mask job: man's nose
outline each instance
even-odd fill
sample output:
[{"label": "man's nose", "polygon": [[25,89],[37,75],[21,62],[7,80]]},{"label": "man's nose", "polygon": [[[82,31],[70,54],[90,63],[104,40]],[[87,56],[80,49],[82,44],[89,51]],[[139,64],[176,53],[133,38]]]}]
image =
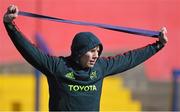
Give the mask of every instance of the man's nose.
[{"label": "man's nose", "polygon": [[98,52],[95,52],[94,54],[94,58],[98,58],[99,57]]}]

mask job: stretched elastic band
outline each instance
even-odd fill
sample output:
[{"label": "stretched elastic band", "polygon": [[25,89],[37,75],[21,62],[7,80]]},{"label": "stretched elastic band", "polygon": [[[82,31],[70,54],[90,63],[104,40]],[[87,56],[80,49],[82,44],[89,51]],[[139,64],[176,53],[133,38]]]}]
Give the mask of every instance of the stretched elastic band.
[{"label": "stretched elastic band", "polygon": [[58,22],[73,24],[80,25],[93,26],[101,28],[115,31],[128,33],[133,34],[145,36],[151,37],[155,37],[157,38],[160,34],[160,32],[156,31],[145,30],[143,29],[132,28],[117,26],[105,24],[96,23],[88,22],[77,21],[64,19],[53,17],[48,16],[44,15],[37,14],[28,12],[21,11],[20,10],[18,14],[22,16],[26,16],[35,18],[39,18],[48,20]]}]

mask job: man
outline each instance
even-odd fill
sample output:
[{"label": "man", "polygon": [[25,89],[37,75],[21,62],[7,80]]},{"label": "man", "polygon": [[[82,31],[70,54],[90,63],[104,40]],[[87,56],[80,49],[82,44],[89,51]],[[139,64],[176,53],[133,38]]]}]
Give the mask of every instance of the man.
[{"label": "man", "polygon": [[103,48],[102,44],[98,38],[93,34],[89,32],[81,32],[75,35],[72,43],[71,50],[71,55],[67,57],[60,57],[50,56],[42,52],[25,39],[24,35],[17,29],[13,21],[18,15],[18,7],[13,5],[8,7],[7,12],[5,13],[3,21],[9,36],[17,49],[26,60],[33,66],[42,72],[47,78],[49,86],[49,92],[50,96],[49,103],[49,110],[71,110],[75,111],[79,110],[94,111],[98,111],[99,109],[101,92],[103,79],[108,76],[123,72],[138,65],[148,59],[160,50],[166,44],[168,40],[165,34],[167,32],[165,28],[162,28],[161,33],[161,37],[160,35],[158,41],[145,47],[130,51],[121,55],[117,55],[113,57],[100,57]]}]

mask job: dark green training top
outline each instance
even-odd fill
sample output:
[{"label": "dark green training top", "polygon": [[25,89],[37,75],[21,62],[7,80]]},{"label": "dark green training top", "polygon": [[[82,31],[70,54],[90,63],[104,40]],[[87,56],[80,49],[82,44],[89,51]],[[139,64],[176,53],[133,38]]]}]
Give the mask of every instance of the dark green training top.
[{"label": "dark green training top", "polygon": [[77,34],[73,40],[71,48],[71,55],[67,57],[57,57],[46,54],[41,51],[25,39],[24,35],[18,30],[13,23],[4,23],[7,31],[12,41],[18,50],[25,59],[33,66],[44,74],[46,75],[48,81],[50,98],[49,101],[49,110],[69,110],[73,111],[77,110],[94,111],[98,111],[99,109],[102,86],[103,79],[108,76],[115,74],[120,73],[134,67],[143,62],[152,56],[160,50],[164,46],[159,41],[142,48],[133,50],[125,53],[121,55],[117,55],[113,57],[99,57],[94,67],[90,68],[83,69],[79,63],[79,59],[81,55],[82,55],[91,49],[99,45],[100,47],[100,51],[99,56],[104,48],[101,43],[96,36],[89,32],[82,32]]}]

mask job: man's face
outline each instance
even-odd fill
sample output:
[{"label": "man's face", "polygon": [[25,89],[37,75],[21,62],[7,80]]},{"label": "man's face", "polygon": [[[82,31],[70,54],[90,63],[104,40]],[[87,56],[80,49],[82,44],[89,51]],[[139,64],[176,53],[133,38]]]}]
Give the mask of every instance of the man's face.
[{"label": "man's face", "polygon": [[96,47],[92,49],[87,52],[85,53],[87,54],[82,55],[80,59],[80,62],[83,68],[89,68],[94,66],[99,56],[99,53],[100,49],[98,45],[97,47]]}]

